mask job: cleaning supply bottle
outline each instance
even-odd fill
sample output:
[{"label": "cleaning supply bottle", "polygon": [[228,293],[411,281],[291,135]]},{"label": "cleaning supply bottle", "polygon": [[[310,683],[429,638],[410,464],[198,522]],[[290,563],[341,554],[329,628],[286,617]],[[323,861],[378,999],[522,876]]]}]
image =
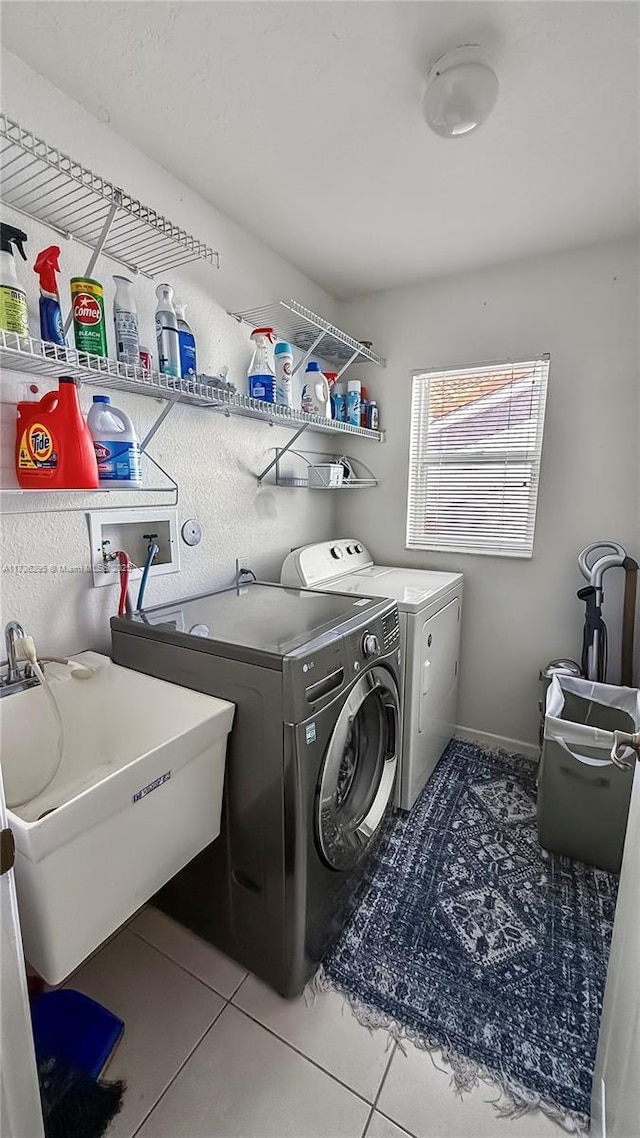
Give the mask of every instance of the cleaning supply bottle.
[{"label": "cleaning supply bottle", "polygon": [[116,285],[116,290],[113,309],[117,358],[119,362],[133,366],[139,366],[140,362],[138,321],[137,310],[133,292],[132,282],[124,276],[114,275],[113,279]]},{"label": "cleaning supply bottle", "polygon": [[16,246],[23,259],[27,260],[23,245],[28,236],[22,230],[5,223],[0,223],[0,328],[20,335],[29,336],[29,330],[26,292],[20,284],[17,276],[12,246]]},{"label": "cleaning supply bottle", "polygon": [[275,346],[274,352],[276,381],[276,404],[292,408],[293,404],[292,376],[293,360],[293,351],[290,344],[280,340]]},{"label": "cleaning supply bottle", "polygon": [[302,400],[302,409],[308,413],[327,418],[331,418],[331,410],[329,388],[327,381],[320,369],[320,365],[316,361],[310,360],[307,364],[305,373]]},{"label": "cleaning supply bottle", "polygon": [[367,387],[361,384],[360,401],[360,426],[364,428],[367,424],[368,406],[369,400]]},{"label": "cleaning supply bottle", "polygon": [[174,303],[178,325],[180,364],[182,378],[195,378],[197,374],[196,343],[193,333],[186,319],[186,305],[179,303],[175,298]]},{"label": "cleaning supply bottle", "polygon": [[248,390],[249,397],[269,403],[275,403],[275,375],[270,360],[270,345],[275,338],[274,330],[268,327],[254,329],[251,334],[251,339],[254,345],[254,352],[248,372]]},{"label": "cleaning supply bottle", "polygon": [[361,381],[356,379],[350,379],[347,384],[346,417],[346,422],[354,426],[360,426],[361,383]]},{"label": "cleaning supply bottle", "polygon": [[156,293],[158,300],[155,317],[159,367],[161,373],[176,378],[181,378],[179,333],[177,316],[173,302],[173,287],[165,282],[157,286]]},{"label": "cleaning supply bottle", "polygon": [[333,414],[334,419],[339,422],[346,422],[346,387],[344,382],[340,383],[336,382],[334,388],[333,401],[334,399]]},{"label": "cleaning supply bottle", "polygon": [[142,480],[140,447],[137,435],[131,419],[121,410],[111,404],[110,397],[106,395],[94,395],[92,406],[86,419],[93,440],[100,484],[108,488],[121,487],[130,488],[140,485]]},{"label": "cleaning supply bottle", "polygon": [[60,247],[53,245],[42,250],[37,256],[33,267],[35,273],[39,275],[40,289],[39,307],[40,323],[40,335],[43,340],[65,347],[65,339],[57,278],[56,274],[60,271],[59,261]]},{"label": "cleaning supply bottle", "polygon": [[330,404],[331,418],[336,419],[335,408],[335,388],[338,377],[338,372],[325,372],[324,374],[329,388]]},{"label": "cleaning supply bottle", "polygon": [[102,357],[107,356],[107,343],[104,307],[104,293],[102,285],[96,280],[91,278],[75,277],[70,280],[75,347],[78,351]]},{"label": "cleaning supply bottle", "polygon": [[78,396],[76,381],[70,377],[60,377],[58,390],[49,392],[39,401],[20,402],[17,406],[16,471],[18,483],[24,489],[98,489],[98,468],[91,434],[83,416]]}]

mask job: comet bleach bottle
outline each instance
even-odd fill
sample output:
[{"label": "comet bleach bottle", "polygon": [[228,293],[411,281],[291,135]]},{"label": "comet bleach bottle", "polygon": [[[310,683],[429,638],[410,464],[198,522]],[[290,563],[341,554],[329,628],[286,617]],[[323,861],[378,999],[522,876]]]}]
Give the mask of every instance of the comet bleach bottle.
[{"label": "comet bleach bottle", "polygon": [[70,282],[75,345],[78,351],[102,357],[107,356],[107,343],[104,310],[104,294],[102,285],[92,278],[74,277]]},{"label": "comet bleach bottle", "polygon": [[27,259],[23,246],[28,237],[23,231],[5,223],[0,223],[0,328],[25,336],[29,336],[28,314],[26,293],[20,284],[17,276],[12,247],[14,244],[25,261]]}]

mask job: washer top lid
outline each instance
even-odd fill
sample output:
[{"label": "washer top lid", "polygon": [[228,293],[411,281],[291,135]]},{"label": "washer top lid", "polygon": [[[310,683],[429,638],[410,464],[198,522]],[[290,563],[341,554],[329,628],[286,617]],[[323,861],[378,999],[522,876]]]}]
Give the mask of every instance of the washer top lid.
[{"label": "washer top lid", "polygon": [[375,595],[397,601],[399,610],[413,613],[418,612],[455,588],[461,586],[463,579],[463,574],[424,570],[417,570],[374,565],[324,584],[322,588],[330,588],[335,591],[352,592],[365,596]]},{"label": "washer top lid", "polygon": [[357,599],[325,591],[288,588],[275,584],[257,582],[242,586],[239,592],[234,588],[184,599],[112,620],[112,628],[238,659],[251,659],[255,656],[264,656],[266,667],[281,667],[282,658],[310,645],[327,634],[344,634],[384,611],[384,600],[363,595]]}]

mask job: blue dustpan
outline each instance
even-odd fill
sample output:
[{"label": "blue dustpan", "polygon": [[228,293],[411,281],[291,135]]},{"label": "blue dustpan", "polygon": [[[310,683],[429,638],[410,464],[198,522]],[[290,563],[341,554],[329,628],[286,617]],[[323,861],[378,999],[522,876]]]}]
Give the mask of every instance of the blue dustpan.
[{"label": "blue dustpan", "polygon": [[81,1071],[95,1079],[99,1077],[121,1036],[124,1030],[124,1022],[98,1003],[81,993],[70,989],[62,989],[42,994],[34,1003],[31,1010],[35,1049],[38,1065],[53,1057],[57,1062]]}]

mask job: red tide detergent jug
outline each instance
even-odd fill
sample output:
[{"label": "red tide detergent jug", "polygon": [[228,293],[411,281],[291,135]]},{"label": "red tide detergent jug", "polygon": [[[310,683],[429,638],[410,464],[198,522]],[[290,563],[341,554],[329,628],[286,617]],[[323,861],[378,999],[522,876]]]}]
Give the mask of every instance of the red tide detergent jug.
[{"label": "red tide detergent jug", "polygon": [[99,485],[97,464],[92,437],[82,414],[75,380],[70,377],[60,377],[58,390],[48,393],[37,402],[21,402],[17,404],[16,471],[18,483],[24,489],[97,489]]}]

